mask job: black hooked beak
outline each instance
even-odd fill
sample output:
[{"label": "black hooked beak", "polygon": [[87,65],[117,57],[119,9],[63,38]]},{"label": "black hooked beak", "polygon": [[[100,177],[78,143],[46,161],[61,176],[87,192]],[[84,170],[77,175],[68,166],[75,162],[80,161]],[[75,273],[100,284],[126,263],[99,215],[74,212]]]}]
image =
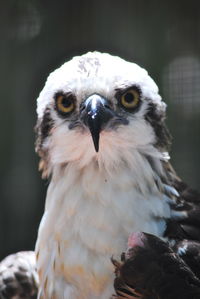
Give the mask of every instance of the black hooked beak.
[{"label": "black hooked beak", "polygon": [[112,110],[108,101],[108,100],[97,94],[93,94],[87,98],[83,104],[82,108],[81,117],[84,123],[89,129],[91,133],[94,145],[96,152],[100,151],[99,150],[99,143],[100,133],[105,127],[111,119],[115,116],[116,116],[115,112]]}]

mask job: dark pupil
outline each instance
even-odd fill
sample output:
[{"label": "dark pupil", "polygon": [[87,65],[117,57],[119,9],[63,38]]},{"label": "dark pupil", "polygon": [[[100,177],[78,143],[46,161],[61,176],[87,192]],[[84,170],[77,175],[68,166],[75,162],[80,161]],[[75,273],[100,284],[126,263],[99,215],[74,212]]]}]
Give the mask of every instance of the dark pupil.
[{"label": "dark pupil", "polygon": [[64,97],[62,100],[62,105],[66,108],[70,107],[72,103],[72,100],[68,98]]},{"label": "dark pupil", "polygon": [[132,93],[128,92],[129,93],[126,93],[124,97],[126,102],[129,103],[133,102],[134,100],[134,95]]}]

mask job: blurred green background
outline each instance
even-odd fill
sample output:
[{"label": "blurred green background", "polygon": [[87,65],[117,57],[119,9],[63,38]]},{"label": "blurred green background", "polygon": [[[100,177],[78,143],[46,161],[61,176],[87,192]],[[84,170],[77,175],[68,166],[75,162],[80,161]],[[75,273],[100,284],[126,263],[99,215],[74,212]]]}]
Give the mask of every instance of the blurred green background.
[{"label": "blurred green background", "polygon": [[189,0],[170,1],[150,0],[44,0],[0,0],[0,88],[1,114],[0,181],[1,198],[0,221],[0,258],[14,251],[34,248],[38,225],[43,211],[46,190],[48,182],[42,181],[37,170],[38,160],[34,151],[34,134],[33,130],[36,120],[36,99],[49,73],[71,57],[92,50],[106,51],[135,62],[147,69],[159,86],[161,94],[168,105],[168,115],[167,122],[174,138],[171,156],[174,166],[181,177],[195,188],[199,188],[200,142],[199,134],[200,126],[200,1]]}]

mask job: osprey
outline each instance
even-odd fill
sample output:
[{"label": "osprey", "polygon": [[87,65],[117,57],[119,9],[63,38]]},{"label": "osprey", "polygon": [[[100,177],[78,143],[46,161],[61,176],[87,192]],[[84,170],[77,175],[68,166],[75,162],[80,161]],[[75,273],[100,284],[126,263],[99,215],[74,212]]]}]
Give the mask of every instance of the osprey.
[{"label": "osprey", "polygon": [[[37,267],[40,280],[38,298],[43,299],[55,298],[60,299],[110,299],[115,292],[113,286],[115,274],[120,272],[120,267],[114,272],[110,257],[119,257],[125,249],[130,232],[143,232],[156,236],[152,239],[157,243],[158,237],[170,242],[171,246],[176,245],[176,253],[185,256],[188,244],[178,246],[178,240],[200,240],[199,227],[200,221],[199,194],[189,188],[177,176],[169,162],[169,150],[171,139],[164,122],[166,106],[158,92],[158,87],[145,70],[137,65],[106,53],[90,52],[84,55],[75,57],[50,74],[37,102],[38,119],[36,129],[37,134],[36,151],[40,157],[40,167],[43,177],[49,178],[50,183],[48,188],[44,214],[39,229],[36,250]],[[124,282],[126,286],[120,294],[125,298],[135,298],[128,285]],[[116,267],[117,263],[113,260]]]}]

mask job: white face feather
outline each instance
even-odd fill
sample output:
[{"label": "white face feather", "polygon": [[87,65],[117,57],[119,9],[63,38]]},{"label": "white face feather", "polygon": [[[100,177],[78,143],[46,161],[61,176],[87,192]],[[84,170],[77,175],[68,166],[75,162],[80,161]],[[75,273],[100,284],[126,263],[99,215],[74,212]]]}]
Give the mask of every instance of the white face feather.
[{"label": "white face feather", "polygon": [[53,104],[53,97],[56,92],[62,90],[65,92],[71,92],[76,95],[76,97],[79,103],[91,94],[96,93],[112,99],[116,88],[125,88],[135,84],[136,85],[140,86],[143,96],[150,99],[158,105],[162,106],[166,105],[161,102],[161,98],[158,94],[158,87],[149,75],[146,70],[134,63],[128,62],[116,56],[112,56],[106,53],[90,52],[82,56],[75,57],[68,62],[64,63],[61,67],[50,74],[44,87],[37,101],[37,109],[38,117],[41,118],[47,105],[51,103]]},{"label": "white face feather", "polygon": [[[100,167],[104,166],[107,170],[111,165],[111,171],[116,166],[116,162],[123,160],[129,164],[133,158],[131,153],[133,149],[142,149],[147,148],[156,142],[156,138],[155,133],[151,125],[145,119],[145,114],[147,113],[149,102],[154,103],[157,110],[165,111],[165,103],[161,101],[157,86],[145,70],[140,67],[136,64],[128,62],[118,57],[112,56],[108,54],[96,52],[90,52],[82,56],[75,57],[70,61],[64,64],[58,69],[50,74],[44,87],[37,101],[37,111],[39,120],[43,119],[45,112],[48,106],[54,124],[49,137],[45,139],[42,145],[44,151],[48,152],[49,158],[48,166],[50,173],[55,164],[67,163],[76,160],[82,168],[94,159],[98,161]],[[133,85],[137,86],[141,91],[142,104],[139,110],[134,115],[129,117],[129,126],[121,125],[117,130],[109,131],[102,131],[100,138],[100,149],[97,155],[92,142],[92,138],[89,130],[82,130],[78,128],[70,130],[68,119],[61,118],[55,110],[55,101],[54,97],[57,92],[72,93],[76,98],[77,113],[79,113],[79,105],[89,96],[93,94],[99,94],[112,102],[114,109],[117,107],[117,101],[115,94],[117,89],[125,89]]]}]

